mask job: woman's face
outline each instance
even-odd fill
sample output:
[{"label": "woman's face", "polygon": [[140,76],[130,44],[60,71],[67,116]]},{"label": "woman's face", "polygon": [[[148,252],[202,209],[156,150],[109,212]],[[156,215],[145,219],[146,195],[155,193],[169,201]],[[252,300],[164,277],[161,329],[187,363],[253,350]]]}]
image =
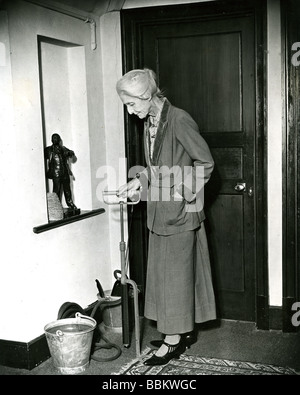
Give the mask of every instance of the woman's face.
[{"label": "woman's face", "polygon": [[134,97],[123,94],[120,94],[120,98],[125,106],[127,107],[127,110],[129,114],[133,114],[137,116],[141,119],[142,119],[146,118],[150,111],[151,107],[151,102],[148,100],[144,100]]}]

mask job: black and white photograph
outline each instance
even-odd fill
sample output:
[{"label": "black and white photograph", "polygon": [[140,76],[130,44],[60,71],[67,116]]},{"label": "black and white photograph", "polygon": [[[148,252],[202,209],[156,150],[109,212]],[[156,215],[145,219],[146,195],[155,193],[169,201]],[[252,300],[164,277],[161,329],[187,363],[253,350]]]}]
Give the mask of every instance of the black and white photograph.
[{"label": "black and white photograph", "polygon": [[201,390],[200,376],[300,376],[300,0],[0,0],[0,181],[1,185],[0,346],[0,376],[98,376],[97,390]]}]

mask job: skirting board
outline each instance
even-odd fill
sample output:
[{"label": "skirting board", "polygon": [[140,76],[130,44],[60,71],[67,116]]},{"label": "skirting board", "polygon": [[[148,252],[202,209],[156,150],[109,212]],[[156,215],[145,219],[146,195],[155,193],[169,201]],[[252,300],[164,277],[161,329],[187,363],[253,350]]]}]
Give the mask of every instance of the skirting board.
[{"label": "skirting board", "polygon": [[299,327],[293,326],[292,321],[292,317],[294,313],[292,310],[292,306],[295,300],[291,298],[284,298],[283,301],[283,306],[281,307],[269,306],[269,326],[270,330],[279,330],[285,333],[294,333],[299,332]]},{"label": "skirting board", "polygon": [[282,330],[283,323],[282,320],[282,309],[281,307],[277,307],[271,306],[269,309],[269,326],[270,330]]},{"label": "skirting board", "polygon": [[49,358],[50,354],[45,335],[43,335],[38,338],[28,343],[18,342],[12,341],[0,340],[0,365],[2,365],[15,368],[31,370]]},{"label": "skirting board", "polygon": [[[28,343],[4,340],[0,339],[0,365],[20,369],[32,370],[33,369],[51,357],[45,334],[44,334],[39,337],[33,340]],[[86,315],[90,315],[94,306],[97,302],[96,302],[86,309],[85,310]],[[98,321],[98,314],[94,318]]]}]

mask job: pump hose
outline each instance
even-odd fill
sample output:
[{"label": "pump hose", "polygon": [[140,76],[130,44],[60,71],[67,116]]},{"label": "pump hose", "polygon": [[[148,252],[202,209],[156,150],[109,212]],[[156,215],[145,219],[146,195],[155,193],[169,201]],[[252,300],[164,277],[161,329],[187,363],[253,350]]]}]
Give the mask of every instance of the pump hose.
[{"label": "pump hose", "polygon": [[[111,343],[106,337],[102,335],[101,338],[108,344],[104,344],[96,343],[95,346],[93,353],[90,358],[98,362],[105,362],[112,361],[116,359],[120,356],[122,352],[120,347],[116,344]],[[110,357],[105,358],[101,357],[98,357],[94,355],[96,351],[100,350],[101,349],[111,349],[114,348],[117,350],[116,354]]]},{"label": "pump hose", "polygon": [[[122,351],[120,347],[116,344],[110,342],[106,337],[101,334],[101,339],[102,339],[107,343],[105,344],[95,343],[95,347],[91,356],[91,360],[92,359],[98,362],[107,362],[112,361],[116,359],[121,355]],[[102,299],[104,300],[101,300],[95,305],[91,314],[92,319],[93,318],[98,308],[98,307],[102,308],[106,306],[116,306],[121,304],[121,299],[116,300],[114,301],[108,300]],[[96,351],[98,351],[101,349],[111,349],[113,348],[117,350],[116,354],[110,357],[105,358],[96,356],[94,355]]]}]

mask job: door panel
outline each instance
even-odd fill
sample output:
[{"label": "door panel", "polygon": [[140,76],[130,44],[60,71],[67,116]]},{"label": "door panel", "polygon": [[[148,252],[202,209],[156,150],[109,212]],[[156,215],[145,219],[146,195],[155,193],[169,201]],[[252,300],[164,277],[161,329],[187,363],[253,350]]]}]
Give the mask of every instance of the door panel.
[{"label": "door panel", "polygon": [[[134,42],[127,45],[134,59],[133,66],[137,68],[148,67],[156,71],[161,88],[172,104],[189,112],[198,124],[201,132],[209,146],[215,161],[215,169],[205,191],[206,228],[209,243],[217,304],[220,318],[255,321],[255,303],[256,221],[255,204],[256,125],[255,36],[255,18],[253,12],[240,15],[203,18],[168,18],[166,6],[162,20],[149,17],[149,21],[140,18],[139,29],[135,31]],[[130,143],[130,138],[134,141],[135,147],[143,148],[139,141],[142,131],[133,126],[129,118],[127,126],[131,131],[129,138],[129,154],[133,147]],[[245,184],[245,190],[236,190],[237,184]],[[135,15],[128,13],[128,22]]]},{"label": "door panel", "polygon": [[[238,131],[242,129],[241,121],[242,117],[240,69],[240,35],[236,33],[228,34],[199,34],[193,36],[183,37],[161,38],[157,40],[160,82],[164,83],[162,87],[172,87],[172,101],[182,108],[188,108],[195,119],[206,132],[215,132]],[[181,27],[175,30],[179,33],[183,34]],[[146,64],[150,63],[150,59],[145,58]],[[182,92],[190,92],[187,96]],[[178,81],[174,87],[173,81]]]},{"label": "door panel", "polygon": [[237,216],[233,227],[229,233],[225,224],[233,223],[230,217],[233,211],[242,213],[243,209],[243,201],[240,196],[220,195],[214,203],[213,210],[210,214],[209,220],[210,226],[210,235],[211,241],[214,251],[212,254],[214,256],[215,268],[218,280],[218,292],[237,292],[241,293],[245,292],[245,282],[244,265],[242,265],[239,258],[243,255],[243,242],[240,236],[243,231],[243,220],[241,216]]},{"label": "door panel", "polygon": [[223,165],[218,167],[220,176],[223,180],[230,179],[239,179],[243,178],[243,149],[240,147],[234,148],[236,147],[228,148],[211,148],[211,152],[213,156],[215,163],[220,163]]}]

